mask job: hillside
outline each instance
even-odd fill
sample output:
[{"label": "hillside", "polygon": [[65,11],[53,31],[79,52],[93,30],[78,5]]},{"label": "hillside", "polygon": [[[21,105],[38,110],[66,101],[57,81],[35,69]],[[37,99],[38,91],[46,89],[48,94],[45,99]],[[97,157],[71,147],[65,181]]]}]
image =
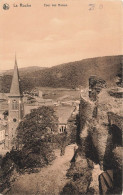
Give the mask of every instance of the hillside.
[{"label": "hillside", "polygon": [[[45,69],[44,67],[34,66],[29,67],[19,68],[20,77],[21,76],[25,76],[23,75],[29,74],[33,72]],[[12,75],[13,73],[13,69],[9,69],[11,70],[3,71],[4,76],[5,75]]]},{"label": "hillside", "polygon": [[[20,75],[22,87],[23,90],[30,90],[35,87],[53,87],[58,88],[56,87],[74,88],[78,87],[80,85],[84,87],[88,86],[88,78],[92,75],[96,75],[99,77],[103,78],[109,85],[113,85],[114,82],[117,74],[121,75],[122,57],[123,56],[107,56],[105,57],[101,57],[86,59],[79,61],[67,63],[56,66],[49,68],[41,69],[30,69],[30,71],[28,71],[28,67],[24,72],[20,71]],[[11,81],[11,75],[6,72],[1,79],[1,84],[2,88],[0,90],[6,92],[9,90]]]}]

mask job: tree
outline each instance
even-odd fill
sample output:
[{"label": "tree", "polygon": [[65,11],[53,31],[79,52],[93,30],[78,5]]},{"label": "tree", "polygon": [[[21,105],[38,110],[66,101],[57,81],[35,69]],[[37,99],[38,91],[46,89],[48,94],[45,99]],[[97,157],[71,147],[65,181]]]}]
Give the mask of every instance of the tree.
[{"label": "tree", "polygon": [[17,129],[17,142],[20,143],[24,145],[26,144],[30,144],[36,141],[37,140],[41,140],[41,139],[46,137],[50,132],[50,134],[53,132],[57,132],[58,124],[58,119],[55,114],[55,112],[52,107],[42,106],[37,109],[33,109],[29,115],[28,113],[20,123]]},{"label": "tree", "polygon": [[58,124],[58,119],[55,114],[55,112],[52,107],[42,106],[37,109],[33,109],[30,114],[27,114],[20,123],[17,129],[17,132],[16,145],[21,145],[21,167],[29,168],[43,166],[48,164],[53,160],[55,159],[55,156],[52,145],[48,138],[54,133],[52,132],[57,132]]}]

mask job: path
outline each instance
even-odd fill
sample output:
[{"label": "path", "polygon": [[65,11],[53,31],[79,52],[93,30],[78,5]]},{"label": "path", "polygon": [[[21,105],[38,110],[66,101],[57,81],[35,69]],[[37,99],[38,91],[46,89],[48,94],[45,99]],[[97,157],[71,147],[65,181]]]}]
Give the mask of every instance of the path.
[{"label": "path", "polygon": [[99,195],[99,183],[98,179],[99,175],[104,171],[100,170],[100,166],[97,164],[98,165],[94,164],[94,168],[92,172],[92,181],[90,185],[90,188],[91,186],[94,190],[94,195]]},{"label": "path", "polygon": [[59,193],[67,182],[68,182],[68,179],[66,177],[66,173],[68,169],[70,166],[70,161],[74,153],[74,146],[76,145],[72,144],[74,145],[67,146],[65,151],[65,155],[64,156],[60,156],[60,151],[57,151],[56,153],[57,157],[54,161],[53,164],[43,168],[41,170],[39,173],[25,174],[20,176],[17,181],[16,180],[14,184],[12,187],[10,192],[6,194],[11,195],[35,195],[39,194],[44,195],[58,195]]}]

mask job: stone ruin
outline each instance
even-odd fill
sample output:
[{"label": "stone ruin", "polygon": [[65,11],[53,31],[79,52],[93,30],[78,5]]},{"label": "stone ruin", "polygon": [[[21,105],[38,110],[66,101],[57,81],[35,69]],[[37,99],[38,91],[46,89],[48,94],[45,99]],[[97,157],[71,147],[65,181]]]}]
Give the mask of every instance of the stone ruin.
[{"label": "stone ruin", "polygon": [[[78,148],[75,153],[71,162],[71,166],[68,171],[67,176],[71,178],[71,182],[68,183],[64,188],[62,194],[66,195],[70,193],[73,194],[122,194],[122,156],[121,152],[122,148],[122,135],[123,117],[120,116],[112,112],[105,111],[105,113],[107,120],[100,119],[101,117],[98,111],[101,109],[99,99],[98,97],[102,89],[106,88],[106,83],[103,79],[93,76],[89,77],[89,100],[85,99],[81,96],[80,104],[79,109],[79,118],[80,122],[77,133],[77,140]],[[100,169],[97,174],[98,178],[97,183],[91,186],[92,181],[92,177],[94,170],[95,165],[99,165]],[[99,186],[97,190],[95,186]]]},{"label": "stone ruin", "polygon": [[106,87],[106,83],[103,79],[99,78],[98,78],[95,76],[91,76],[89,79],[89,96],[90,100],[95,101],[97,100],[98,95],[101,91],[102,88]]}]

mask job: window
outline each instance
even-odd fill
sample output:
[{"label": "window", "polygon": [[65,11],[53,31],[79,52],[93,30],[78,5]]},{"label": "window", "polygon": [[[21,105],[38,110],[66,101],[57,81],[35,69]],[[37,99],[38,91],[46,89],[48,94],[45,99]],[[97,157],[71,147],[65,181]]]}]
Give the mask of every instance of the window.
[{"label": "window", "polygon": [[15,118],[14,117],[13,122],[16,122],[18,120]]},{"label": "window", "polygon": [[16,100],[13,100],[12,103],[12,108],[13,110],[17,110],[18,108],[18,104]]}]

